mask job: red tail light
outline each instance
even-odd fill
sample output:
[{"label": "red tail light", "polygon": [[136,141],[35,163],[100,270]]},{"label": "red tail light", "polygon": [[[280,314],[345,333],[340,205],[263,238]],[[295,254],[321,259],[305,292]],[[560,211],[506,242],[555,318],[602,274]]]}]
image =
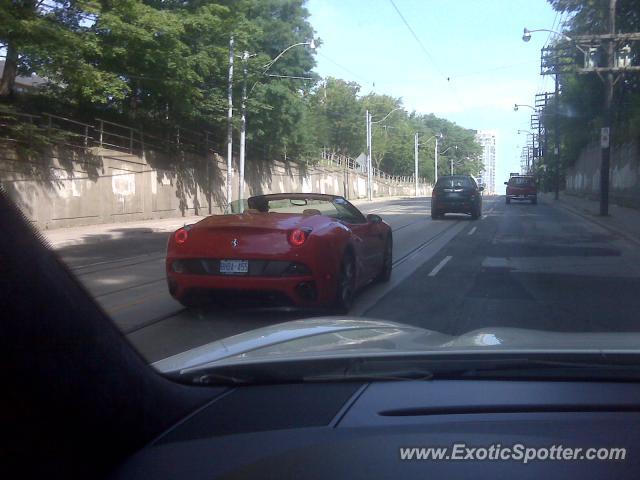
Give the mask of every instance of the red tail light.
[{"label": "red tail light", "polygon": [[187,240],[188,236],[188,232],[186,229],[182,228],[175,232],[174,237],[175,243],[178,245],[183,245]]},{"label": "red tail light", "polygon": [[295,247],[298,247],[304,244],[309,235],[310,232],[305,230],[299,229],[295,229],[290,231],[288,236],[288,240],[291,245]]}]

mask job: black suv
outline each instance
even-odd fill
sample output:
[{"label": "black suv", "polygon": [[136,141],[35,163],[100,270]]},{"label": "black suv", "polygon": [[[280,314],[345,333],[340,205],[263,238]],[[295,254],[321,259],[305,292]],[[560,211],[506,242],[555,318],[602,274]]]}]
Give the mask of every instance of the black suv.
[{"label": "black suv", "polygon": [[433,219],[441,218],[446,213],[465,213],[470,214],[473,219],[477,219],[481,216],[482,208],[482,198],[481,193],[485,188],[478,185],[473,177],[469,175],[452,175],[439,178],[432,192],[431,209],[431,215]]}]

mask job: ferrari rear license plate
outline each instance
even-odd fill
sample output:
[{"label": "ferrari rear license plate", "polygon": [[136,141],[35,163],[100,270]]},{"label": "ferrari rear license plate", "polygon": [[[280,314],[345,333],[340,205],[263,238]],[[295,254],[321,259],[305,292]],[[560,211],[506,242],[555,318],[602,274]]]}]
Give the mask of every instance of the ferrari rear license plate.
[{"label": "ferrari rear license plate", "polygon": [[220,260],[220,273],[227,274],[243,274],[248,273],[248,266],[249,268],[248,260]]}]

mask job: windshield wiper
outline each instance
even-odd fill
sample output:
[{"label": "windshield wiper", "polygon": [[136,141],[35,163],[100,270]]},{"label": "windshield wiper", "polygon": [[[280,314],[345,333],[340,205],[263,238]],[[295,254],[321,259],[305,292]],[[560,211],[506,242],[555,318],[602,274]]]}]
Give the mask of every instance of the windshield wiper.
[{"label": "windshield wiper", "polygon": [[178,382],[203,385],[230,385],[234,386],[256,384],[374,381],[424,381],[436,378],[445,379],[493,379],[572,378],[586,379],[594,378],[640,379],[640,363],[632,356],[608,356],[550,354],[529,356],[474,356],[446,357],[366,358],[317,359],[301,362],[271,362],[213,367],[207,369],[171,374]]},{"label": "windshield wiper", "polygon": [[303,377],[303,382],[319,382],[354,381],[386,381],[431,380],[434,376],[433,372],[417,370],[409,371],[383,372],[374,372],[370,373],[356,372],[350,372],[346,371],[341,373],[325,374],[311,375]]},{"label": "windshield wiper", "polygon": [[263,381],[259,382],[257,380],[253,375],[236,375],[220,373],[210,370],[206,372],[190,372],[184,373],[178,372],[165,375],[171,379],[180,383],[203,385],[248,385],[258,383],[264,383]]}]

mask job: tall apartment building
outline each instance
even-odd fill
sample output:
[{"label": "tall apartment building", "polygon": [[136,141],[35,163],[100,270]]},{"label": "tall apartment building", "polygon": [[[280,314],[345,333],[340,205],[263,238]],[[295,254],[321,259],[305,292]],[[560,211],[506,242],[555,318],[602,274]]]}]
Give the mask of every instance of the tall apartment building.
[{"label": "tall apartment building", "polygon": [[484,170],[479,178],[481,182],[485,187],[486,194],[496,194],[496,131],[476,131],[476,139],[482,147],[482,159]]}]

